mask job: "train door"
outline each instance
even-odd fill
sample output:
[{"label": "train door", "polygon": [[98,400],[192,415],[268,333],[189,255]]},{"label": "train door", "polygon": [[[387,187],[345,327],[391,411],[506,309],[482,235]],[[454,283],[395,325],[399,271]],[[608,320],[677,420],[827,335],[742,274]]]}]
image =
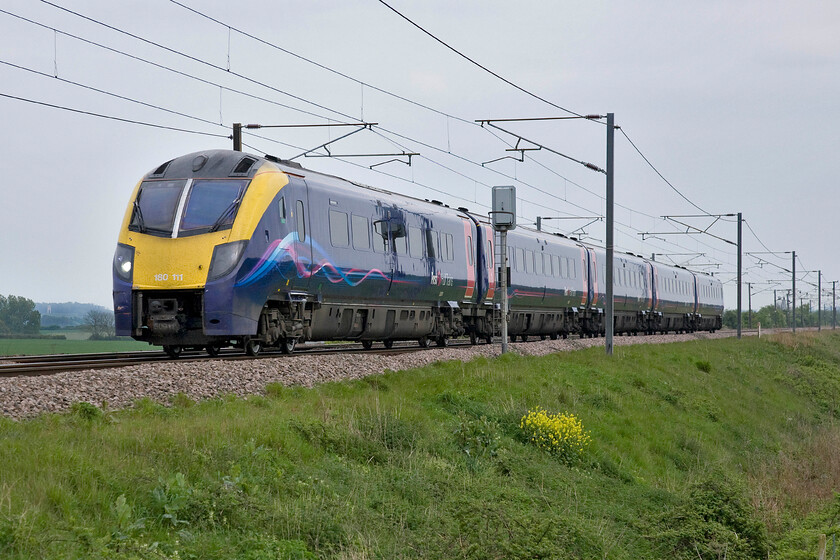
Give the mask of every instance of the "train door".
[{"label": "train door", "polygon": [[598,304],[599,289],[598,266],[596,255],[593,249],[586,248],[582,248],[585,257],[583,263],[587,271],[584,277],[586,281],[585,287],[587,298],[586,307],[596,308]]},{"label": "train door", "polygon": [[487,285],[487,289],[484,300],[492,302],[495,295],[496,283],[494,233],[492,227],[486,224],[481,226],[484,232],[484,238],[482,244],[486,269]]},{"label": "train door", "polygon": [[699,308],[698,295],[699,286],[698,285],[697,276],[693,272],[691,273],[692,279],[690,285],[693,291],[693,313],[696,314]]},{"label": "train door", "polygon": [[295,289],[305,291],[309,289],[310,279],[313,272],[312,251],[312,233],[309,206],[309,190],[305,180],[290,176],[290,195],[288,199],[290,217],[293,221],[290,229],[294,228],[296,235],[296,241],[294,245],[294,257],[298,277],[295,282]]},{"label": "train door", "polygon": [[466,217],[462,217],[465,238],[464,243],[465,250],[466,276],[466,286],[464,296],[464,300],[470,300],[475,296],[476,276],[476,238],[474,225],[472,221]]}]

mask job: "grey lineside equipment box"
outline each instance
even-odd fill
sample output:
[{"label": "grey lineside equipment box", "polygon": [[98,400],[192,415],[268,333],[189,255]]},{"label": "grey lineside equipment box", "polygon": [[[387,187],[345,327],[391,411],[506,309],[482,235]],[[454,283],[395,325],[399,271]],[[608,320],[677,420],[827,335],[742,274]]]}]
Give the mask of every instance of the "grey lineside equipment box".
[{"label": "grey lineside equipment box", "polygon": [[503,229],[508,230],[515,229],[516,225],[516,188],[513,186],[494,186],[492,189],[492,222],[495,229]]}]

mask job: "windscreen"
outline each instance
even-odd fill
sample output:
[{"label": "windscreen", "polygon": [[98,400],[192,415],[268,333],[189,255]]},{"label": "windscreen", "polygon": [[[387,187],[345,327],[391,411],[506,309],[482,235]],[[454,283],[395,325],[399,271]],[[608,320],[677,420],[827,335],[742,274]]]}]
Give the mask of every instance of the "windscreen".
[{"label": "windscreen", "polygon": [[196,180],[192,185],[182,216],[179,232],[179,236],[186,236],[193,235],[231,228],[244,192],[249,180]]},{"label": "windscreen", "polygon": [[129,229],[149,234],[167,236],[171,235],[177,209],[186,180],[176,181],[148,181],[142,183],[134,203],[134,208]]}]

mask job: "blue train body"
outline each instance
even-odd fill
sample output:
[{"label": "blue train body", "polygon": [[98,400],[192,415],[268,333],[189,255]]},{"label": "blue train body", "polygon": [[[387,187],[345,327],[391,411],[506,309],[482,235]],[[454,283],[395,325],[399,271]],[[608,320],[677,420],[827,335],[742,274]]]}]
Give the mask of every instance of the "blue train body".
[{"label": "blue train body", "polygon": [[[302,169],[295,164],[220,149],[187,155],[165,163],[148,174],[136,187],[126,211],[114,261],[114,303],[118,333],[163,346],[173,356],[186,347],[205,347],[212,355],[224,346],[238,346],[255,355],[264,345],[290,351],[299,340],[357,340],[369,347],[373,341],[416,340],[444,345],[449,338],[464,335],[488,341],[500,331],[499,297],[496,287],[497,252],[493,232],[486,218],[432,201],[419,200]],[[521,228],[509,234],[509,331],[512,336],[596,335],[603,332],[603,251],[561,236]],[[625,254],[616,259],[616,332],[688,331],[720,328],[723,294],[716,279]]]}]

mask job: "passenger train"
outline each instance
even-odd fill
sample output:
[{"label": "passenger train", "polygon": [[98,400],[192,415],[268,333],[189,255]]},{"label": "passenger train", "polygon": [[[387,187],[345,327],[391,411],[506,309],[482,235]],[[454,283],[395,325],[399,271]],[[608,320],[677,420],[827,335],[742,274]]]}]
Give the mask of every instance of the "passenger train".
[{"label": "passenger train", "polygon": [[[433,201],[420,200],[304,169],[293,162],[216,149],[178,157],[155,168],[135,186],[123,220],[113,264],[116,333],[161,346],[174,358],[184,349],[201,348],[216,356],[223,347],[237,347],[254,356],[264,348],[279,348],[290,354],[298,341],[353,340],[368,348],[378,340],[388,347],[402,339],[443,346],[453,337],[469,336],[473,344],[501,333],[500,297],[508,297],[510,338],[592,336],[604,333],[605,251],[567,237],[520,227],[508,234],[509,286],[506,295],[497,290],[499,253],[488,217]],[[722,285],[715,278],[628,254],[616,254],[614,261],[614,316],[616,333],[682,332],[720,329],[723,309]]]}]

